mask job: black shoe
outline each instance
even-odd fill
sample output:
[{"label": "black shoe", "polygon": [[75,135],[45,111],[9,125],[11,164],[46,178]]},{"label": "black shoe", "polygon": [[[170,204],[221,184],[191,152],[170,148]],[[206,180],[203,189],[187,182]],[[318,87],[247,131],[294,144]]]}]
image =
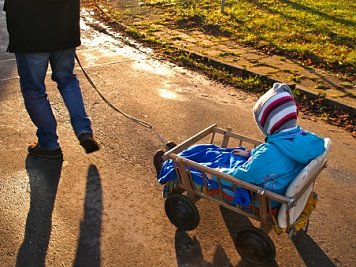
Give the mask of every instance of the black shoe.
[{"label": "black shoe", "polygon": [[39,147],[38,143],[37,143],[30,145],[28,148],[28,153],[33,156],[44,158],[53,159],[63,159],[63,154],[61,148],[59,148],[55,150],[50,150]]},{"label": "black shoe", "polygon": [[92,153],[99,150],[100,148],[98,143],[94,138],[92,133],[81,133],[78,138],[81,146],[85,149],[85,151],[87,154]]}]

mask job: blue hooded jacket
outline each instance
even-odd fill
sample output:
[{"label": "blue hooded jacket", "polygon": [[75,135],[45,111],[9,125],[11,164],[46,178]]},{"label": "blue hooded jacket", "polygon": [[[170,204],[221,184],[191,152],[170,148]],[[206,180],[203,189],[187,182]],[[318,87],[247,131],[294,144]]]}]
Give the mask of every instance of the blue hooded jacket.
[{"label": "blue hooded jacket", "polygon": [[308,132],[297,126],[295,128],[267,136],[266,142],[258,146],[251,151],[250,158],[244,163],[236,168],[227,170],[224,172],[244,181],[257,185],[267,190],[284,195],[285,192],[291,182],[310,161],[320,155],[325,151],[324,140],[320,137],[312,133]]}]

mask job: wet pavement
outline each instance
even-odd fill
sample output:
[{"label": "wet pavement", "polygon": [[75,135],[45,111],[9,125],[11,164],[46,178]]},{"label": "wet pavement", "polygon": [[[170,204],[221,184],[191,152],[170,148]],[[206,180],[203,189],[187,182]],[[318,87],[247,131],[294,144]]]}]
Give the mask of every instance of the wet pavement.
[{"label": "wet pavement", "polygon": [[[49,96],[58,124],[58,132],[64,156],[64,162],[51,161],[28,156],[26,150],[27,144],[35,140],[35,130],[24,107],[19,87],[14,57],[1,50],[0,56],[0,261],[2,266],[216,266],[250,266],[240,258],[233,241],[234,235],[240,227],[253,224],[247,218],[219,208],[211,202],[200,200],[197,205],[201,217],[199,226],[192,232],[179,232],[167,219],[161,194],[162,186],[157,183],[151,159],[156,150],[163,147],[162,142],[153,131],[129,120],[112,109],[96,93],[77,66],[76,71],[80,81],[87,110],[92,120],[96,137],[102,149],[93,155],[86,155],[78,143],[71,128],[68,114],[56,87],[48,75],[46,82]],[[255,97],[210,80],[199,74],[157,59],[152,51],[108,29],[97,31],[100,27],[84,9],[82,15],[83,44],[78,50],[78,57],[101,93],[114,105],[131,115],[151,123],[164,138],[179,143],[211,124],[217,123],[222,127],[230,127],[241,134],[262,139],[252,118],[251,111]],[[308,234],[300,236],[292,242],[287,236],[270,233],[278,251],[276,261],[267,266],[353,266],[356,261],[354,252],[356,231],[354,207],[355,183],[356,141],[349,133],[315,118],[301,114],[299,123],[304,127],[333,140],[333,147],[329,157],[328,167],[319,177],[316,187],[319,197],[318,208],[312,215]],[[0,13],[0,28],[4,29],[4,14]]]}]

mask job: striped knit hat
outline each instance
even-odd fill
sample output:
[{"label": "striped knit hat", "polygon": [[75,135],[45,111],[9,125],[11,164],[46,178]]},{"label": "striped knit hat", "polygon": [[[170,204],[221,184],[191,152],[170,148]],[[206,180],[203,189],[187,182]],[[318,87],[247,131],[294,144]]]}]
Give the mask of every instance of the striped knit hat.
[{"label": "striped knit hat", "polygon": [[267,136],[278,132],[282,130],[292,128],[296,126],[297,114],[297,107],[292,94],[291,90],[287,84],[279,83],[274,83],[273,87],[258,99],[256,103],[253,108],[253,113],[257,124],[263,133]]}]

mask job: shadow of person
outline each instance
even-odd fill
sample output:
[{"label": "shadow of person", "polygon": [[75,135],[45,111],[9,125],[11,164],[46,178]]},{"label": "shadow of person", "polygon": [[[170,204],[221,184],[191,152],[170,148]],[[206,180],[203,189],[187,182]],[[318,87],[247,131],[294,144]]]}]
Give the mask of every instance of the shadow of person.
[{"label": "shadow of person", "polygon": [[28,174],[31,193],[30,194],[30,207],[26,221],[25,234],[24,240],[18,252],[16,266],[37,267],[45,266],[45,261],[51,232],[52,220],[52,214],[62,167],[63,160],[52,160],[35,157],[28,155],[26,159],[26,170]]},{"label": "shadow of person", "polygon": [[306,265],[307,266],[318,266],[329,267],[336,266],[329,258],[324,252],[315,242],[308,234],[303,231],[299,231],[297,234],[292,240],[299,253]]},{"label": "shadow of person", "polygon": [[100,239],[101,235],[102,213],[103,206],[101,181],[98,169],[95,165],[90,165],[88,169],[86,188],[86,193],[84,207],[84,217],[81,222],[80,231],[80,236],[78,242],[76,256],[73,266],[79,267],[83,266],[90,267],[100,266]]},{"label": "shadow of person", "polygon": [[226,254],[224,250],[221,246],[217,246],[214,255],[213,261],[214,262],[210,263],[205,260],[203,255],[201,246],[199,242],[195,236],[191,238],[185,231],[179,230],[177,228],[175,235],[175,244],[177,263],[177,267],[184,266],[184,267],[191,266],[208,266],[217,267],[228,266],[232,266],[232,265]]}]

